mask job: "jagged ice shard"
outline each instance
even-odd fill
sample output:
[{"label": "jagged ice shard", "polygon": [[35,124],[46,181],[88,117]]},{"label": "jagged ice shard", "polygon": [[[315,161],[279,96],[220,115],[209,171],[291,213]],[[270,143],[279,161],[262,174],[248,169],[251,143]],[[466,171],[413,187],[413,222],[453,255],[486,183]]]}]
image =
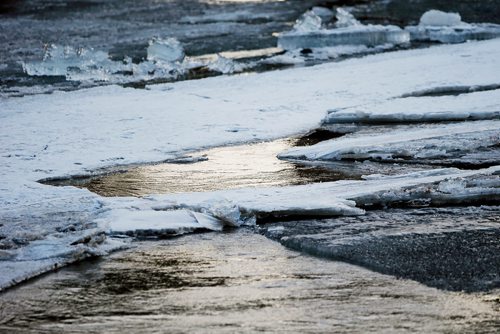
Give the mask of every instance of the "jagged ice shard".
[{"label": "jagged ice shard", "polygon": [[355,19],[351,14],[344,10],[339,8],[337,11],[337,21],[336,28],[332,29],[325,29],[321,27],[321,18],[313,12],[307,12],[299,19],[291,31],[280,34],[278,38],[278,46],[284,49],[289,50],[305,48],[316,48],[329,47],[341,45],[357,45],[374,46],[386,44],[395,44],[395,45],[408,43],[410,39],[409,33],[396,26],[390,25],[386,26],[382,25],[364,25]]},{"label": "jagged ice shard", "polygon": [[462,21],[459,13],[448,13],[436,10],[430,10],[423,14],[420,20],[419,25],[406,27],[405,30],[409,32],[412,41],[426,41],[446,43],[462,43],[468,40],[482,40],[495,38],[500,36],[500,25],[488,23],[467,23]]}]

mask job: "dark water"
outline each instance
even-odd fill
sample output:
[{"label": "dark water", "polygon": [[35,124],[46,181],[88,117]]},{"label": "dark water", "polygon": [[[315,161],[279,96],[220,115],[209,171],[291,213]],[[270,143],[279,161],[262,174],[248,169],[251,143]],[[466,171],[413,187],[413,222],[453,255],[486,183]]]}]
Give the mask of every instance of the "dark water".
[{"label": "dark water", "polygon": [[499,326],[498,300],[494,296],[482,294],[456,294],[425,287],[415,282],[379,274],[348,264],[309,257],[287,250],[277,243],[248,230],[240,229],[234,232],[198,234],[156,242],[138,243],[135,249],[115,254],[104,259],[72,266],[0,295],[0,333],[121,333],[125,330],[133,333],[242,332],[312,333],[325,332],[364,333],[369,332],[392,333],[426,332],[441,333],[493,333]]}]

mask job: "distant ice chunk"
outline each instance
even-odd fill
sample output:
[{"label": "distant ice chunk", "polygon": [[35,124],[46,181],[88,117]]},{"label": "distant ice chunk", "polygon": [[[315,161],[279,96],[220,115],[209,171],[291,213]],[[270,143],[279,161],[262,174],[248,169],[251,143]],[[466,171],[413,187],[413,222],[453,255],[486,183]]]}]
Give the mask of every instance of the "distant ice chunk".
[{"label": "distant ice chunk", "polygon": [[425,12],[420,19],[419,26],[455,26],[463,24],[461,17],[459,13],[450,13],[437,10],[430,10]]},{"label": "distant ice chunk", "polygon": [[460,15],[457,13],[448,13],[436,10],[430,10],[422,15],[419,25],[406,27],[405,30],[409,32],[412,40],[419,41],[428,41],[446,43],[462,43],[468,40],[482,40],[500,37],[500,25],[485,23],[468,23],[462,22]]},{"label": "distant ice chunk", "polygon": [[331,20],[335,16],[333,11],[331,9],[324,7],[318,6],[314,6],[311,10],[312,12],[321,18],[322,22],[327,22]]},{"label": "distant ice chunk", "polygon": [[351,13],[344,9],[339,7],[336,14],[337,21],[334,25],[338,28],[344,28],[356,26],[360,26],[362,25]]},{"label": "distant ice chunk", "polygon": [[155,37],[149,41],[149,45],[147,49],[147,58],[149,61],[172,62],[179,62],[183,60],[185,56],[184,50],[181,43],[177,39],[173,38],[165,38]]},{"label": "distant ice chunk", "polygon": [[110,60],[106,52],[83,48],[75,48],[68,46],[52,45],[46,47],[45,55],[42,61],[27,62],[23,62],[23,69],[28,75],[35,76],[63,76],[70,80],[81,80],[108,81],[113,74],[119,71],[130,70],[130,64]]},{"label": "distant ice chunk", "polygon": [[344,10],[339,9],[337,13],[338,21],[338,25],[336,29],[325,29],[321,28],[321,19],[314,13],[308,12],[299,20],[293,30],[283,33],[278,36],[278,46],[286,50],[329,47],[341,45],[357,45],[374,46],[386,44],[404,44],[409,42],[409,33],[396,26],[370,25],[363,25],[356,20],[351,14]]},{"label": "distant ice chunk", "polygon": [[208,64],[206,67],[210,70],[216,72],[218,72],[224,74],[228,74],[240,72],[244,70],[245,66],[242,65],[231,59],[221,56],[222,55],[217,55],[216,59]]},{"label": "distant ice chunk", "polygon": [[297,33],[306,33],[313,32],[317,31],[321,29],[322,22],[322,18],[312,11],[308,11],[302,15],[296,22],[293,27],[293,31]]}]

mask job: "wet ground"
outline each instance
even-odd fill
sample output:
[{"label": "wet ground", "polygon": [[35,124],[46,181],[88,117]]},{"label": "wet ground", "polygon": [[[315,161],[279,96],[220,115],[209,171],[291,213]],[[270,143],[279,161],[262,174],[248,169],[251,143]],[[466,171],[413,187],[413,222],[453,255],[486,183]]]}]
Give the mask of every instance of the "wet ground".
[{"label": "wet ground", "polygon": [[300,332],[304,333],[333,332],[357,333],[366,332],[402,333],[406,332],[463,333],[493,333],[500,325],[498,295],[475,293],[471,294],[451,293],[426,287],[416,282],[379,274],[348,264],[315,258],[285,249],[279,244],[249,230],[240,229],[226,233],[197,234],[162,241],[137,243],[135,248],[106,258],[69,267],[8,291],[0,296],[0,331],[15,333],[122,333],[124,329],[134,333],[149,332]]},{"label": "wet ground", "polygon": [[315,220],[308,220],[272,223],[261,227],[262,233],[290,248],[313,255],[356,264],[379,272],[417,281],[429,286],[452,291],[486,291],[500,288],[500,220],[500,206],[482,206],[480,207],[464,207],[374,210],[362,216]]}]

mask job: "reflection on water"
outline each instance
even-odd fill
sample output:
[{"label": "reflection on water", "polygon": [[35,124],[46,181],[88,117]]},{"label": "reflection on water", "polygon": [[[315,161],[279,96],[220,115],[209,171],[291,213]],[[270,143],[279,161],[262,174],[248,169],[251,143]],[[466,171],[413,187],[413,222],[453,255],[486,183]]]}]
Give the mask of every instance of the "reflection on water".
[{"label": "reflection on water", "polygon": [[138,243],[138,248],[115,254],[102,260],[78,264],[48,275],[0,295],[0,332],[17,333],[55,332],[60,333],[122,333],[125,328],[133,333],[184,332],[347,332],[351,333],[370,332],[493,332],[499,320],[491,301],[479,294],[465,295],[440,291],[413,282],[375,273],[352,265],[304,256],[284,248],[277,243],[251,231],[240,229],[233,232],[197,234],[162,241]]},{"label": "reflection on water", "polygon": [[347,178],[344,174],[323,168],[298,165],[277,159],[277,154],[292,146],[293,140],[279,140],[271,142],[216,148],[196,153],[194,158],[201,157],[200,161],[192,163],[167,163],[137,167],[132,169],[125,173],[113,174],[92,179],[85,181],[79,180],[77,186],[84,187],[103,196],[138,196],[156,193],[167,193],[220,190],[246,187],[295,185],[316,182],[333,181]]}]

